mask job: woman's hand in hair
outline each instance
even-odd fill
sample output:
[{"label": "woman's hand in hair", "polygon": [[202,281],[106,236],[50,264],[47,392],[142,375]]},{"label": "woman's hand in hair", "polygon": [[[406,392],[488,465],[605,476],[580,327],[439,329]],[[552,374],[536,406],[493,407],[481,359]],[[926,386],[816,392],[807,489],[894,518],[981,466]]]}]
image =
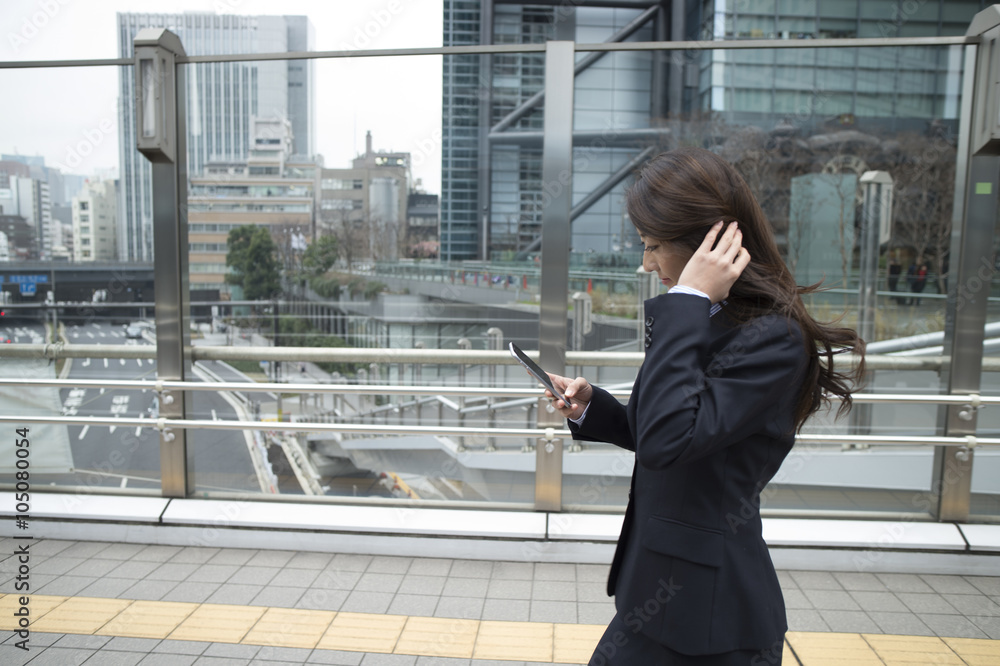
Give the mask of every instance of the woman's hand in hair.
[{"label": "woman's hand in hair", "polygon": [[748,251],[741,246],[742,235],[737,222],[731,222],[723,232],[723,222],[719,221],[710,229],[701,245],[690,258],[678,279],[677,284],[695,289],[708,295],[713,304],[726,299],[732,286],[749,263],[751,258]]}]

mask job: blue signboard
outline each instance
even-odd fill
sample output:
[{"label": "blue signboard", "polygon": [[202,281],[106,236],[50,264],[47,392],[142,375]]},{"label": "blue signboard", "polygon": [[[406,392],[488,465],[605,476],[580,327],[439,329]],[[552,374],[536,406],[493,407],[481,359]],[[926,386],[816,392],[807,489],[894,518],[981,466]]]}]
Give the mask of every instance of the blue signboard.
[{"label": "blue signboard", "polygon": [[48,283],[49,279],[49,275],[12,275],[6,278],[0,274],[0,285],[4,284],[5,280],[13,284],[33,284],[31,285]]},{"label": "blue signboard", "polygon": [[19,284],[20,288],[20,294],[26,296],[32,296],[36,295],[36,283],[23,282]]}]

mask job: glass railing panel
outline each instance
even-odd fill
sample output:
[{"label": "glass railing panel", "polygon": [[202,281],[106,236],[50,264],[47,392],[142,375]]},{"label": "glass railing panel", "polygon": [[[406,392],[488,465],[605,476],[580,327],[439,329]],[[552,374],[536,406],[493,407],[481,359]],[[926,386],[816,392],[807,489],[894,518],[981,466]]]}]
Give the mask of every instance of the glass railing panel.
[{"label": "glass railing panel", "polygon": [[[146,161],[134,148],[134,120],[122,111],[122,83],[131,80],[132,67],[3,69],[0,76],[7,90],[23,91],[18,104],[6,105],[0,149],[3,153],[0,172],[0,341],[6,346],[54,344],[116,346],[126,352],[101,359],[102,354],[52,361],[39,354],[34,358],[0,358],[0,372],[5,378],[83,380],[150,380],[155,377],[155,328],[153,324],[153,245],[148,179],[137,201],[128,200],[123,212],[122,164],[142,169]],[[63,388],[0,386],[0,413],[11,416],[141,419],[149,425],[24,424],[30,444],[32,484],[56,489],[66,487],[134,493],[158,493],[160,484],[159,438],[151,420],[157,412],[154,392],[86,387]],[[8,449],[0,461],[0,485],[14,483],[14,452]]]},{"label": "glass railing panel", "polygon": [[[807,308],[815,319],[868,330],[871,354],[940,356],[939,337],[944,327],[948,259],[954,191],[961,64],[960,49],[933,47],[783,50],[716,50],[698,55],[704,74],[695,93],[708,111],[667,121],[647,113],[642,129],[667,128],[661,135],[623,151],[634,158],[646,145],[658,151],[684,145],[708,148],[734,164],[756,195],[773,228],[778,246],[800,285],[822,284],[820,289],[804,297]],[[927,436],[938,434],[937,409],[923,405],[857,405],[845,419],[823,410],[806,424],[801,433],[844,436],[848,442],[822,445],[802,437],[769,487],[761,506],[774,511],[855,511],[929,516],[933,448],[916,446],[876,446],[849,438],[864,435]],[[612,450],[586,443],[564,454],[564,490],[566,502],[597,506],[606,501],[620,505],[625,502],[631,465],[617,474],[609,472],[612,458],[596,464],[582,483],[573,477],[578,457],[608,454]],[[876,240],[877,267],[870,277],[861,269],[864,173],[887,171],[893,180],[893,209],[887,236]],[[871,369],[864,391],[895,394],[938,393],[941,384],[936,370]],[[873,283],[877,302],[869,316],[861,311],[859,293],[868,280]],[[606,85],[599,95],[584,98],[614,101],[616,89]],[[615,220],[616,241],[635,233],[626,219],[624,233]],[[607,211],[621,215],[621,195]],[[809,77],[799,70],[805,62],[812,64]],[[594,87],[578,78],[578,89]],[[592,499],[580,501],[582,487]]]}]

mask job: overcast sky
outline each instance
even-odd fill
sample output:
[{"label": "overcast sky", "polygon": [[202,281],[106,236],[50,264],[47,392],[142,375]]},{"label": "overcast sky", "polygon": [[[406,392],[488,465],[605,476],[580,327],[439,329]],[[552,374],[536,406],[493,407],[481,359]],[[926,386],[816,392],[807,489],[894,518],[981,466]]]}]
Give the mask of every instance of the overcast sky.
[{"label": "overcast sky", "polygon": [[[175,12],[194,11],[250,15],[279,14],[309,15],[315,31],[315,49],[436,47],[442,44],[442,0],[285,0],[281,2],[254,0],[4,0],[0,18],[0,61],[105,58],[117,58],[116,12]],[[344,168],[364,146],[365,131],[372,130],[375,148],[414,153],[413,175],[432,193],[440,193],[441,63],[439,55],[408,58],[378,58],[316,61],[316,148],[330,168]],[[0,69],[0,152],[45,156],[47,165],[65,166],[67,171],[89,175],[118,167],[117,127],[118,67],[58,69]]]}]

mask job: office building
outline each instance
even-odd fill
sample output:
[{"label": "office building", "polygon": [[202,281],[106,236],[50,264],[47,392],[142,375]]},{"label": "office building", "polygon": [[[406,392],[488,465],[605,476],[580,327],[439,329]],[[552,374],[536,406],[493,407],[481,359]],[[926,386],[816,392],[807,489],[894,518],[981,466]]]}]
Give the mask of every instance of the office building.
[{"label": "office building", "polygon": [[39,259],[52,259],[53,248],[59,248],[62,244],[62,231],[60,226],[53,223],[48,183],[31,177],[8,176],[8,187],[0,189],[0,215],[22,217],[32,229],[38,242]]},{"label": "office building", "polygon": [[206,164],[204,175],[190,178],[188,223],[190,287],[192,291],[207,291],[206,298],[231,293],[232,287],[225,282],[228,233],[233,229],[246,225],[265,226],[271,231],[283,265],[289,267],[300,259],[300,252],[307,240],[315,237],[315,183],[320,164],[292,155],[293,137],[290,123],[287,119],[253,118],[250,123],[252,135],[247,158],[241,162],[211,162]]},{"label": "office building", "polygon": [[406,236],[405,224],[407,220],[411,157],[409,153],[378,151],[373,150],[372,136],[370,131],[366,135],[366,152],[353,160],[351,169],[324,168],[321,175],[319,205],[319,235],[333,234],[339,237],[346,261],[368,259],[392,261],[402,255],[400,247]]},{"label": "office building", "polygon": [[[673,145],[668,122],[711,115],[732,126],[752,124],[769,132],[790,120],[801,134],[829,131],[832,118],[839,128],[865,120],[886,131],[924,130],[931,121],[954,124],[958,111],[961,47],[924,46],[886,49],[721,50],[666,54],[620,52],[578,55],[574,100],[574,147],[572,253],[626,252],[638,242],[622,211],[622,191],[634,162]],[[623,4],[614,2],[521,4],[488,0],[444,0],[444,45],[539,43],[552,39],[571,39],[577,42],[926,36],[964,34],[973,15],[988,4],[984,1],[899,3],[886,0],[739,0],[699,0]],[[542,100],[530,101],[544,86],[544,54],[446,56],[443,67],[441,259],[522,258],[539,248],[542,202],[546,196],[541,177]],[[594,134],[604,134],[607,145],[593,143]]]},{"label": "office building", "polygon": [[72,198],[72,249],[74,261],[95,261],[110,262],[116,260],[117,246],[116,240],[117,220],[117,182],[112,180],[96,180],[87,182],[78,194]]},{"label": "office building", "polygon": [[[314,151],[314,90],[312,61],[278,61],[199,64],[186,68],[187,126],[187,168],[189,177],[203,176],[206,163],[246,162],[252,133],[251,118],[289,120],[294,138],[292,153],[309,160]],[[306,51],[313,46],[313,27],[306,16],[237,16],[206,13],[173,14],[118,13],[119,56],[132,58],[134,36],[144,27],[166,27],[178,35],[188,55]],[[134,82],[130,68],[124,68],[120,76],[119,148],[121,169],[119,254],[124,261],[152,261],[153,250],[149,162],[136,151]]]}]

